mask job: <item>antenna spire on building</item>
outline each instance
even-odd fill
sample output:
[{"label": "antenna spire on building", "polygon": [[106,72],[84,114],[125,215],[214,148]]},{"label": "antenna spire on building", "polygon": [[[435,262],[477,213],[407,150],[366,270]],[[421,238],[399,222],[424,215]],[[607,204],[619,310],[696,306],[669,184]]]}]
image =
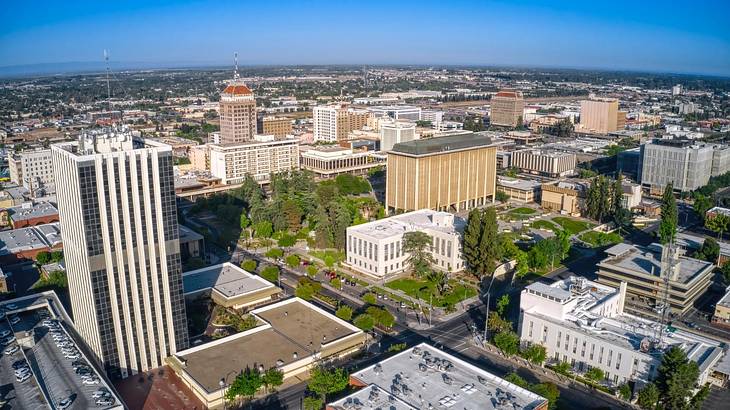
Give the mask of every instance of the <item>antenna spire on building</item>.
[{"label": "antenna spire on building", "polygon": [[234,80],[238,80],[239,79],[238,66],[238,57],[237,52],[234,52]]},{"label": "antenna spire on building", "polygon": [[104,52],[104,56],[106,69],[106,76],[107,94],[108,110],[111,111],[111,98],[110,85],[109,74],[110,70],[109,65],[109,56],[107,51],[105,48]]}]

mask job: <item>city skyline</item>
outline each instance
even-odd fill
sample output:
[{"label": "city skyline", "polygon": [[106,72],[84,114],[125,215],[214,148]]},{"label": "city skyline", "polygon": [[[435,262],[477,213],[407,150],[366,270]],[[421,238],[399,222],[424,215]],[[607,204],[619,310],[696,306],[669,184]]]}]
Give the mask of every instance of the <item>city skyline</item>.
[{"label": "city skyline", "polygon": [[[707,6],[688,9],[652,2],[633,4],[619,2],[609,9],[573,2],[551,4],[537,0],[514,5],[497,2],[480,3],[468,1],[447,4],[411,3],[390,4],[371,2],[366,10],[349,4],[281,4],[273,5],[167,1],[153,5],[136,2],[114,5],[79,2],[64,6],[49,4],[31,9],[21,4],[8,5],[3,13],[9,23],[0,30],[0,67],[48,64],[61,67],[68,63],[103,63],[103,49],[111,50],[111,60],[132,68],[171,68],[183,66],[229,65],[233,51],[239,50],[242,65],[390,64],[543,67],[620,70],[730,76],[730,32],[721,19],[729,11],[726,2],[707,2]],[[709,9],[717,11],[710,14],[703,12]],[[32,71],[32,66],[18,69]]]}]

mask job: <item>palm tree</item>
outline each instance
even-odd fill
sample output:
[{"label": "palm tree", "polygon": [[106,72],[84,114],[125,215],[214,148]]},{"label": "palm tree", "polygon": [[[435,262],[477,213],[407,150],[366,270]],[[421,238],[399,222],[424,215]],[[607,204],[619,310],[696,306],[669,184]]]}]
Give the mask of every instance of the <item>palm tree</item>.
[{"label": "palm tree", "polygon": [[438,293],[441,295],[448,289],[448,280],[449,278],[447,273],[443,271],[434,270],[430,270],[426,275],[427,280],[435,285]]}]

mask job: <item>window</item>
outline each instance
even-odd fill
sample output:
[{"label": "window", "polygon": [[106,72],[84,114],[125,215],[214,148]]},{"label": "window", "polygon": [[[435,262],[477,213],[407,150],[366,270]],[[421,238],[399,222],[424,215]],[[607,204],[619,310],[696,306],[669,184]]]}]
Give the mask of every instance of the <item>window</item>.
[{"label": "window", "polygon": [[528,335],[531,339],[532,338],[533,332],[533,323],[534,322],[530,321],[529,326],[529,331]]},{"label": "window", "polygon": [[557,348],[560,348],[561,344],[562,332],[560,331],[558,332],[557,343],[556,341]]},{"label": "window", "polygon": [[616,369],[619,370],[621,361],[622,355],[621,353],[618,353],[616,364]]}]

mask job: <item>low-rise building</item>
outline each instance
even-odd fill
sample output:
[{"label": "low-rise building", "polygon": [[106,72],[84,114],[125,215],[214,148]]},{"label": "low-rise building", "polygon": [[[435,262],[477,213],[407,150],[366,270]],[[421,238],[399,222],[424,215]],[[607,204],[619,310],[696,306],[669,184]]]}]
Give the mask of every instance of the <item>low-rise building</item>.
[{"label": "low-rise building", "polygon": [[504,138],[512,140],[517,144],[526,145],[532,144],[538,142],[542,140],[542,136],[538,134],[534,134],[529,131],[508,131],[504,137]]},{"label": "low-rise building", "polygon": [[346,264],[355,270],[376,277],[382,277],[402,272],[408,268],[408,255],[402,247],[404,233],[417,231],[427,233],[433,241],[430,250],[435,262],[434,268],[444,271],[459,271],[465,266],[461,256],[461,236],[466,223],[463,219],[450,213],[423,209],[363,224],[347,227]]},{"label": "low-rise building", "polygon": [[544,183],[541,187],[541,207],[547,210],[575,216],[579,216],[583,209],[588,187],[588,183],[580,181],[558,181],[551,183]]},{"label": "low-rise building", "polygon": [[36,149],[15,153],[11,152],[8,156],[8,165],[11,182],[24,187],[33,192],[41,190],[46,194],[50,194],[55,192],[55,187],[50,149]]},{"label": "low-rise building", "polygon": [[[657,244],[644,247],[622,243],[614,246],[605,251],[608,256],[598,264],[598,282],[610,286],[616,287],[622,282],[627,282],[628,288],[630,309],[658,315],[662,309],[666,293],[669,295],[667,299],[671,311],[682,314],[690,310],[699,297],[708,289],[712,280],[714,265],[708,262],[680,255],[677,247],[671,252],[668,247]],[[664,281],[668,274],[668,286]]]},{"label": "low-rise building", "polygon": [[203,258],[205,255],[205,243],[203,235],[202,235],[183,225],[178,225],[181,260],[184,263],[193,258]]},{"label": "low-rise building", "polygon": [[57,222],[49,224],[3,231],[0,231],[0,263],[8,265],[26,261],[35,260],[39,252],[50,252],[54,250],[58,250],[62,248],[62,244],[59,224]]},{"label": "low-rise building", "polygon": [[392,106],[384,106],[368,107],[368,111],[376,117],[389,117],[395,120],[404,120],[417,121],[421,119],[421,108],[416,106],[400,105],[394,105]]},{"label": "low-rise building", "polygon": [[727,217],[730,217],[730,210],[729,208],[719,207],[716,206],[706,211],[706,218],[708,219],[712,219],[718,215],[723,215]]},{"label": "low-rise building", "polygon": [[606,383],[617,386],[633,381],[640,387],[657,377],[663,352],[675,346],[686,352],[688,359],[697,362],[699,369],[699,385],[709,382],[722,384],[725,376],[717,374],[725,354],[723,346],[715,340],[677,329],[668,330],[665,324],[635,316],[625,311],[627,285],[622,281],[616,288],[582,278],[571,277],[549,285],[539,282],[527,286],[520,294],[520,304],[519,335],[524,343],[541,345],[546,348],[548,360],[554,363],[567,361],[577,373],[583,373],[594,367],[603,370]]},{"label": "low-rise building", "polygon": [[282,290],[258,275],[252,274],[233,264],[227,262],[222,264],[215,265],[183,273],[183,290],[186,299],[210,298],[218,305],[239,310],[248,309],[267,304],[279,298]]},{"label": "low-rise building", "polygon": [[337,146],[321,146],[308,149],[303,149],[300,153],[300,160],[301,168],[311,171],[318,177],[323,179],[332,178],[338,175],[346,173],[357,175],[365,175],[371,169],[385,164],[387,158],[384,154],[376,152],[350,149]]},{"label": "low-rise building", "polygon": [[642,200],[642,190],[640,185],[631,183],[626,181],[622,181],[622,189],[621,206],[625,209],[631,209],[635,208],[639,206]]},{"label": "low-rise building", "polygon": [[48,202],[39,202],[37,203],[27,202],[19,206],[8,209],[10,221],[13,228],[16,229],[29,226],[33,226],[51,223],[59,221],[58,211],[55,206]]},{"label": "low-rise building", "polygon": [[284,381],[306,379],[308,370],[320,362],[342,358],[357,352],[365,344],[366,336],[363,331],[347,322],[299,298],[292,298],[255,309],[249,312],[260,324],[252,329],[215,340],[178,352],[166,360],[168,364],[184,383],[207,408],[215,409],[224,407],[223,399],[225,390],[229,387],[235,377],[247,368],[265,370],[276,368],[283,372]]},{"label": "low-rise building", "polygon": [[295,139],[276,139],[272,136],[262,136],[256,135],[254,141],[230,144],[210,144],[210,171],[212,175],[221,179],[222,184],[235,184],[242,183],[247,175],[251,176],[257,181],[261,183],[268,181],[271,174],[299,169],[299,142]]},{"label": "low-rise building", "polygon": [[511,156],[511,166],[518,168],[525,172],[550,177],[559,177],[573,174],[577,160],[576,154],[572,153],[548,150],[530,149],[526,150],[514,151]]},{"label": "low-rise building", "polygon": [[730,287],[729,287],[723,297],[716,303],[712,318],[712,323],[716,324],[721,326],[730,327]]},{"label": "low-rise building", "polygon": [[541,188],[541,183],[537,181],[499,176],[497,182],[497,190],[506,193],[513,201],[525,203],[538,202],[540,198]]},{"label": "low-rise building", "polygon": [[375,409],[404,410],[452,408],[457,409],[504,409],[547,410],[549,402],[545,398],[512,383],[454,356],[425,343],[422,343],[350,375],[350,384],[361,389],[344,398],[327,404],[326,410]]}]

